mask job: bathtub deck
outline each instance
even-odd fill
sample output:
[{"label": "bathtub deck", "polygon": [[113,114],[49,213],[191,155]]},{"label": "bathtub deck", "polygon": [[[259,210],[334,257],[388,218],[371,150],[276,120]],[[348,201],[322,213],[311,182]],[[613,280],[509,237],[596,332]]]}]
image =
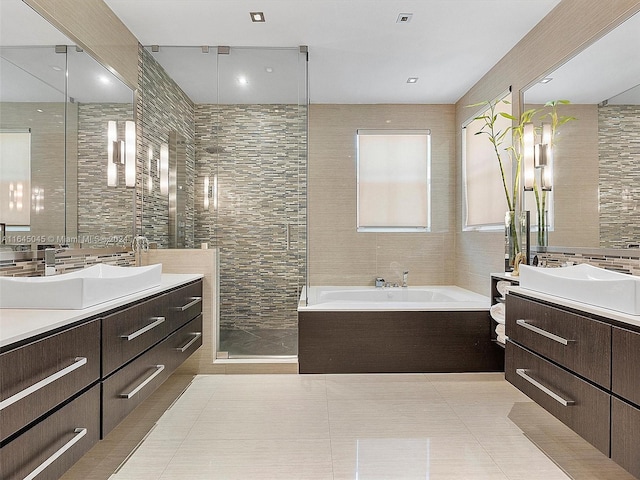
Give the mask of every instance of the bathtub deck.
[{"label": "bathtub deck", "polygon": [[298,331],[298,357],[300,373],[404,373],[427,372],[489,372],[504,371],[504,350],[491,341],[492,324],[487,310],[451,312],[443,311],[416,312],[411,311],[324,312],[316,311],[300,311]]}]

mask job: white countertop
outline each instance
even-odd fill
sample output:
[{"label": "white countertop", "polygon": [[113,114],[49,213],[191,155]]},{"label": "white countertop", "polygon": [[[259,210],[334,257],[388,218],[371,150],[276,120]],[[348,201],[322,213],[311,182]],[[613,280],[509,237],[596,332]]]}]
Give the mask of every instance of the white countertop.
[{"label": "white countertop", "polygon": [[640,315],[632,315],[609,309],[599,307],[580,302],[569,300],[556,296],[542,293],[522,287],[518,287],[514,286],[509,289],[509,293],[517,293],[524,296],[545,301],[596,315],[623,323],[636,326],[640,326]]},{"label": "white countertop", "polygon": [[121,306],[162,292],[202,278],[203,274],[162,274],[160,285],[80,310],[55,310],[33,309],[0,309],[0,348],[52,330],[69,325],[86,318],[92,317]]}]

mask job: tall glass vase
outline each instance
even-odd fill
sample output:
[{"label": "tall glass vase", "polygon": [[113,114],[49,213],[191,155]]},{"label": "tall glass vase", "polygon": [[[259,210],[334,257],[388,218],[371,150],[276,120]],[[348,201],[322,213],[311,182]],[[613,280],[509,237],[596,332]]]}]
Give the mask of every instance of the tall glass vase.
[{"label": "tall glass vase", "polygon": [[505,254],[504,258],[505,262],[505,272],[510,272],[513,270],[516,256],[520,251],[519,234],[518,236],[519,228],[519,224],[517,220],[516,213],[514,210],[508,210],[505,215]]}]

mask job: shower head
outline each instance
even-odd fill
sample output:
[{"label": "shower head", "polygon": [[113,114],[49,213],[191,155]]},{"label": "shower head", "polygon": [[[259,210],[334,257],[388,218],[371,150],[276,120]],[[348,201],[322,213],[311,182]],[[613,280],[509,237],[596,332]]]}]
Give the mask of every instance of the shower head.
[{"label": "shower head", "polygon": [[216,154],[223,153],[224,149],[218,146],[209,146],[204,148],[205,152],[211,154]]}]

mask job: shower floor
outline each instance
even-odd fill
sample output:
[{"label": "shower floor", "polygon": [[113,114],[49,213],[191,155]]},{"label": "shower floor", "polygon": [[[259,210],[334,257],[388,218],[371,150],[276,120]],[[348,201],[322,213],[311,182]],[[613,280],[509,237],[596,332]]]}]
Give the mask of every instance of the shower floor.
[{"label": "shower floor", "polygon": [[297,355],[298,349],[298,334],[297,329],[293,328],[289,329],[266,329],[262,328],[242,329],[224,329],[220,328],[220,351],[227,352],[230,357],[255,356],[293,356]]}]

